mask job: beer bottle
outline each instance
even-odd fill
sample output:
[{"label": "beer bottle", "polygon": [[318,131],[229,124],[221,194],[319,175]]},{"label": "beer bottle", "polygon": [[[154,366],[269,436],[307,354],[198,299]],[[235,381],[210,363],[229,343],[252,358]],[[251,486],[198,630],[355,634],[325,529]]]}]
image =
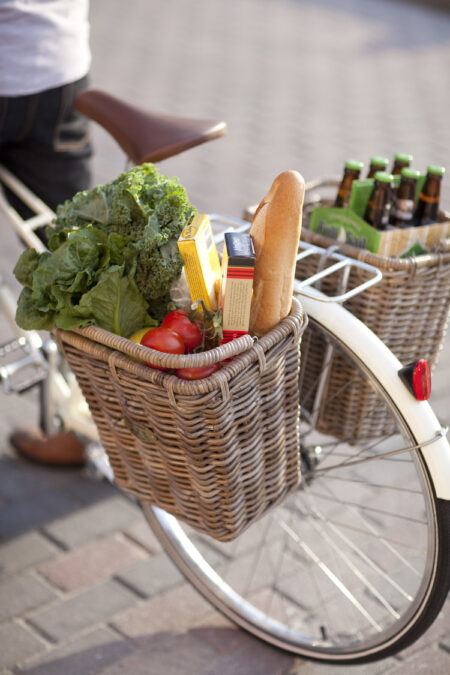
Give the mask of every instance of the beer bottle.
[{"label": "beer bottle", "polygon": [[379,156],[373,156],[370,160],[370,164],[368,173],[366,178],[373,178],[377,171],[385,171],[389,162],[387,158]]},{"label": "beer bottle", "polygon": [[421,176],[420,172],[407,167],[402,169],[400,184],[396,192],[391,209],[390,220],[390,224],[395,227],[403,228],[412,226],[415,203],[417,179]]},{"label": "beer bottle", "polygon": [[397,175],[401,174],[402,169],[409,167],[413,159],[412,155],[404,153],[395,153],[394,158],[393,166],[391,172],[392,175]]},{"label": "beer bottle", "polygon": [[388,228],[391,203],[391,189],[393,178],[392,174],[380,171],[375,174],[374,179],[374,184],[372,192],[366,207],[364,218],[371,226],[379,230],[384,230]]},{"label": "beer bottle", "polygon": [[355,160],[347,160],[345,163],[343,176],[340,184],[338,190],[334,205],[337,207],[347,207],[349,203],[352,185],[353,181],[360,177],[360,173],[363,167],[363,163]]},{"label": "beer bottle", "polygon": [[420,195],[414,215],[414,225],[418,226],[436,222],[439,210],[440,194],[440,189],[442,178],[445,172],[445,168],[441,166],[431,165],[427,167],[427,174],[425,182]]}]

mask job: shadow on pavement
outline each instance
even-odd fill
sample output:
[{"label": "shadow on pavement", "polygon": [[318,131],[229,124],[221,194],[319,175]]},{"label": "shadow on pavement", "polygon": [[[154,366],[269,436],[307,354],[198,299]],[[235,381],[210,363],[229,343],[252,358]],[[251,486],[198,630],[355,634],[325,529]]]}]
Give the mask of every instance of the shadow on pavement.
[{"label": "shadow on pavement", "polygon": [[256,673],[265,674],[283,672],[294,662],[294,657],[262,643],[239,629],[206,625],[205,628],[195,628],[182,633],[162,632],[139,638],[135,645],[108,629],[96,630],[60,648],[39,657],[21,668],[20,672],[29,675],[59,675],[63,673],[88,673],[92,675],[101,671],[104,675],[160,675],[164,673],[188,673],[198,675],[217,675],[222,672]]},{"label": "shadow on pavement", "polygon": [[75,512],[82,508],[118,495],[118,490],[107,482],[92,480],[83,469],[61,469],[39,466],[15,456],[0,455],[0,542],[13,538],[35,529],[42,529],[59,519]]}]

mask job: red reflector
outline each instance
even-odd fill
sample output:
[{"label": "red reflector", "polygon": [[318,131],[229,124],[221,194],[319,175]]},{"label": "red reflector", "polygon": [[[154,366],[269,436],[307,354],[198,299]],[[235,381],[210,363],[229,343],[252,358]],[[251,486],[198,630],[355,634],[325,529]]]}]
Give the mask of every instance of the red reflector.
[{"label": "red reflector", "polygon": [[428,400],[431,392],[431,378],[429,364],[425,359],[420,359],[414,366],[412,377],[412,383],[414,395],[417,400]]}]

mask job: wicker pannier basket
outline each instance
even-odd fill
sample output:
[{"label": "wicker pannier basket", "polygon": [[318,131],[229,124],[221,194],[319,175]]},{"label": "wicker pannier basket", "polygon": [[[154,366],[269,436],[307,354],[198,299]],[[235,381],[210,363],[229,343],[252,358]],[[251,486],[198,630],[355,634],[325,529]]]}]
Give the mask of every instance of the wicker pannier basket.
[{"label": "wicker pannier basket", "polygon": [[[300,343],[306,320],[301,305],[294,300],[290,315],[257,342],[247,335],[205,353],[182,356],[161,354],[94,326],[68,332],[56,330],[57,340],[85,396],[112,466],[117,485],[143,502],[158,506],[195,528],[218,540],[231,540],[300,483],[299,423],[299,388]],[[142,361],[168,368],[204,366],[229,359],[219,371],[202,380],[184,381],[172,374],[148,367]]]},{"label": "wicker pannier basket", "polygon": [[[444,244],[440,252],[405,258],[383,257],[346,244],[339,244],[339,251],[348,256],[375,266],[382,272],[383,277],[380,282],[347,301],[345,307],[370,328],[391,350],[404,365],[420,358],[426,358],[434,369],[444,340],[449,315],[450,299],[450,248]],[[322,407],[317,426],[318,430],[338,438],[351,438],[355,441],[389,433],[393,430],[387,420],[384,407],[379,403],[377,394],[361,379],[357,377],[348,360],[336,353],[329,373],[325,392],[326,402]],[[303,381],[310,384],[316,381],[322,366],[324,346],[319,335],[310,341],[309,348],[302,361]],[[300,279],[307,278],[317,271],[318,256],[313,256],[297,264],[296,276]],[[337,242],[303,228],[302,239],[326,249]],[[352,288],[368,279],[369,273],[353,267],[347,287]],[[323,280],[322,290],[329,295],[336,295],[338,280],[334,274]],[[308,410],[313,404],[314,388],[309,385],[309,401],[302,393],[302,403]],[[344,386],[351,381],[352,387]]]}]

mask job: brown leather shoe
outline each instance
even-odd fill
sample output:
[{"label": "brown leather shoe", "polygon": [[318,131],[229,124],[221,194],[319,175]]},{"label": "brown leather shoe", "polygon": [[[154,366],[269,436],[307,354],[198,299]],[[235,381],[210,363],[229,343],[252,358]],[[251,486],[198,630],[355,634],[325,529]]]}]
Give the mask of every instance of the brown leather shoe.
[{"label": "brown leather shoe", "polygon": [[10,442],[20,455],[39,463],[53,466],[68,467],[82,466],[85,462],[84,444],[70,431],[59,433],[51,437],[47,437],[39,430],[18,429],[10,437]]}]

